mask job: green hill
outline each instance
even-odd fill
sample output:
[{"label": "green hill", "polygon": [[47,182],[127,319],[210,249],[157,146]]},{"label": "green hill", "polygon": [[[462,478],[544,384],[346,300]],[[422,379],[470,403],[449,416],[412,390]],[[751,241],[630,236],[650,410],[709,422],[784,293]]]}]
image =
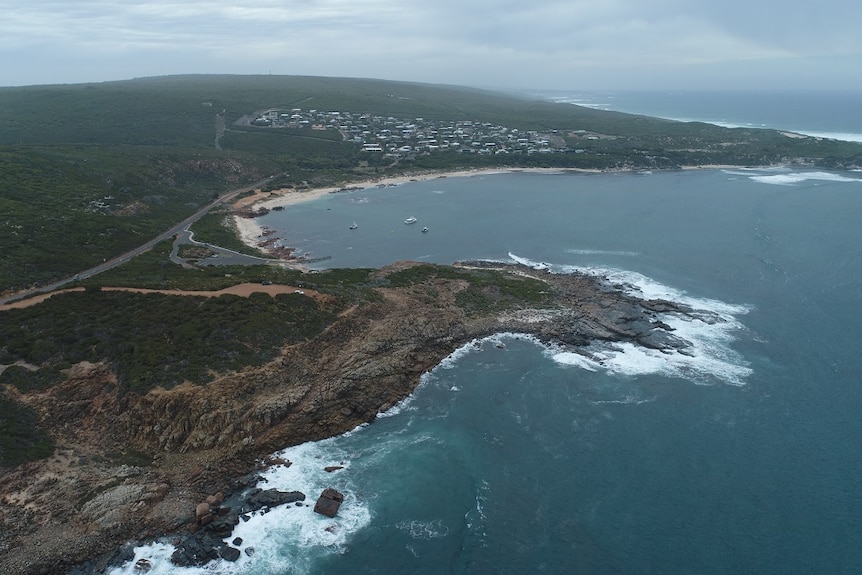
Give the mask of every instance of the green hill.
[{"label": "green hill", "polygon": [[[862,145],[811,138],[792,138],[771,130],[731,129],[700,123],[683,123],[585,108],[460,87],[349,78],[189,75],[89,84],[0,88],[0,294],[70,276],[136,246],[206,205],[218,195],[278,173],[277,185],[325,185],[377,175],[416,170],[503,166],[621,169],[658,169],[707,164],[758,165],[793,163],[838,168],[862,165]],[[384,125],[418,125],[425,142],[411,142],[409,153],[388,154],[362,152],[362,143]],[[278,123],[297,109],[310,121],[278,128],[254,126],[252,120],[270,109]],[[437,143],[465,125],[470,136],[442,145]]]}]

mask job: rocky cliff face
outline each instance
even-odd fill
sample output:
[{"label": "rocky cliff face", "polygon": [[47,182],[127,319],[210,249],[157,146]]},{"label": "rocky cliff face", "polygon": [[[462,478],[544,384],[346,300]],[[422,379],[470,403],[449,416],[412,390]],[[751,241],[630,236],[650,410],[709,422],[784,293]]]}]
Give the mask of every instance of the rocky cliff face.
[{"label": "rocky cliff face", "polygon": [[597,279],[584,276],[559,276],[513,266],[510,271],[543,279],[554,294],[553,303],[544,309],[516,309],[469,315],[456,304],[456,295],[467,287],[462,279],[434,279],[407,288],[378,288],[379,300],[354,306],[315,339],[285,348],[273,363],[226,375],[203,387],[188,383],[173,389],[120,396],[109,366],[82,364],[70,370],[68,380],[50,391],[21,398],[37,409],[62,448],[51,458],[0,474],[0,554],[6,573],[60,572],[128,540],[178,530],[194,515],[195,506],[209,494],[230,489],[231,479],[252,470],[256,460],[284,447],[345,432],[406,397],[413,390],[422,374],[463,343],[499,331],[521,331],[574,347],[595,339],[636,341],[646,346],[684,351],[687,343],[674,337],[656,318],[657,311],[689,312],[666,302],[645,302],[626,296]]}]

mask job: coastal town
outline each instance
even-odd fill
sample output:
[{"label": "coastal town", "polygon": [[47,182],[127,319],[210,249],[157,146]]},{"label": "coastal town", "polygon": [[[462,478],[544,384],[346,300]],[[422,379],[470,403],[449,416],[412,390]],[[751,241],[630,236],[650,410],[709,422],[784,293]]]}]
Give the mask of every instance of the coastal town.
[{"label": "coastal town", "polygon": [[240,124],[265,129],[305,129],[318,131],[337,130],[343,140],[361,146],[362,151],[369,153],[380,153],[391,159],[408,159],[420,154],[429,154],[442,151],[453,151],[463,154],[498,155],[512,154],[583,153],[584,149],[573,149],[568,146],[564,136],[593,140],[599,140],[601,136],[580,129],[562,135],[557,129],[544,132],[533,130],[521,130],[474,120],[436,121],[419,117],[408,119],[360,113],[293,108],[289,110],[272,109],[239,119]]}]

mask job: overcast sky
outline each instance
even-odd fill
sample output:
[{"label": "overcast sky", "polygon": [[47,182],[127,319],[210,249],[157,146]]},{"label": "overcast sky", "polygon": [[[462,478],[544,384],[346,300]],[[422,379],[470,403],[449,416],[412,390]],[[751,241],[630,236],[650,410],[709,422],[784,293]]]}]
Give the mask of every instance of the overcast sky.
[{"label": "overcast sky", "polygon": [[799,88],[862,89],[862,0],[822,0],[801,3],[785,0],[137,0],[0,0],[0,86],[89,82],[186,73],[279,74],[366,77],[511,89],[565,89]]}]

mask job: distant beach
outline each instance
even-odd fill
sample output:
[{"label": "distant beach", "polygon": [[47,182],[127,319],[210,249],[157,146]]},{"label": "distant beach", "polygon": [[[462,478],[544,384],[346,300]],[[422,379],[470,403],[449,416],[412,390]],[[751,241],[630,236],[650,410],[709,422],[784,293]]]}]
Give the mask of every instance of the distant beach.
[{"label": "distant beach", "polygon": [[[461,170],[445,172],[432,172],[371,179],[348,183],[342,185],[301,190],[290,188],[279,189],[268,192],[259,191],[254,195],[241,199],[234,203],[234,207],[238,209],[262,208],[270,210],[316,200],[328,194],[348,192],[380,187],[399,186],[409,182],[427,181],[440,178],[481,176],[494,174],[516,172],[533,172],[540,173],[574,171],[581,172],[599,172],[599,170],[591,170],[560,168],[496,168],[488,169]],[[234,215],[234,220],[239,236],[244,243],[257,249],[270,253],[268,249],[260,245],[266,238],[266,229],[258,223],[257,218]]]},{"label": "distant beach", "polygon": [[[370,179],[347,183],[337,186],[304,189],[284,188],[265,192],[258,190],[254,195],[243,198],[234,203],[233,207],[238,210],[261,209],[271,210],[316,200],[329,194],[350,192],[382,187],[400,186],[406,183],[426,181],[443,178],[484,176],[505,173],[602,173],[608,170],[573,168],[486,168],[420,173]],[[239,237],[245,244],[277,257],[279,250],[260,245],[268,239],[268,230],[259,224],[257,218],[237,215],[233,217]],[[719,169],[738,168],[738,166],[720,165],[684,166],[681,169]]]}]

